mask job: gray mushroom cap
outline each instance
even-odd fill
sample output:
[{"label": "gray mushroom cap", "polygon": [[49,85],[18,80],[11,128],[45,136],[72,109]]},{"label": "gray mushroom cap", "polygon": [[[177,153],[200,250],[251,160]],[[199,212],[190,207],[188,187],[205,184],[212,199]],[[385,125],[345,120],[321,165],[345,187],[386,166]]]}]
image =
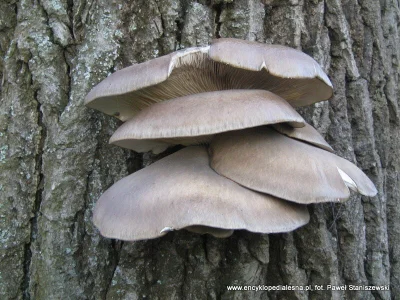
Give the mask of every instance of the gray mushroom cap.
[{"label": "gray mushroom cap", "polygon": [[367,196],[374,196],[377,192],[375,186],[367,176],[352,163],[329,152],[305,143],[287,137],[267,127],[259,127],[238,131],[234,131],[216,135],[210,144],[211,166],[218,173],[248,188],[294,202],[305,204],[318,202],[339,201],[347,199],[350,195],[349,188]]},{"label": "gray mushroom cap", "polygon": [[140,111],[136,116],[119,127],[110,139],[110,143],[139,152],[153,151],[155,154],[163,151],[169,146],[174,144],[191,145],[208,143],[214,134],[222,132],[276,123],[287,122],[289,127],[301,127],[305,125],[303,118],[284,100],[278,96],[264,90],[227,90],[190,95],[155,104]]},{"label": "gray mushroom cap", "polygon": [[85,104],[90,107],[115,116],[124,121],[128,120],[143,108],[158,102],[187,95],[205,92],[232,89],[262,89],[269,90],[285,99],[293,106],[302,106],[328,99],[332,94],[332,85],[320,66],[309,56],[297,50],[288,47],[264,44],[234,39],[221,39],[213,41],[211,46],[186,49],[117,71],[95,86],[86,97]]},{"label": "gray mushroom cap", "polygon": [[271,126],[280,133],[292,138],[309,143],[315,146],[330,152],[335,152],[332,148],[325,140],[317,130],[307,123],[305,123],[305,126],[301,128],[294,128],[287,124],[281,123],[279,124],[275,124]]},{"label": "gray mushroom cap", "polygon": [[223,63],[240,69],[244,69],[254,71],[261,71],[262,80],[269,85],[265,88],[287,100],[292,106],[303,106],[312,104],[320,101],[329,99],[333,94],[332,84],[329,79],[320,66],[313,58],[302,52],[295,49],[279,45],[269,45],[250,41],[227,38],[214,40],[210,48],[209,53],[210,58],[214,61]]},{"label": "gray mushroom cap", "polygon": [[96,204],[93,221],[103,236],[125,240],[139,240],[159,237],[172,230],[176,230],[196,225],[211,227],[229,230],[238,229],[245,229],[250,231],[266,233],[291,231],[309,222],[309,215],[306,207],[298,204],[288,202],[274,197],[249,190],[224,177],[217,174],[209,166],[209,160],[206,147],[195,146],[183,149],[117,182],[102,195]]}]

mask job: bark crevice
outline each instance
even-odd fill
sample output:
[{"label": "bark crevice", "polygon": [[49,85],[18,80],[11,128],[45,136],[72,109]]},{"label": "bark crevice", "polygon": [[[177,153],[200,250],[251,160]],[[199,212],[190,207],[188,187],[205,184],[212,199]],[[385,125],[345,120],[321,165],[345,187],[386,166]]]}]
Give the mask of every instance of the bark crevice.
[{"label": "bark crevice", "polygon": [[34,94],[34,98],[37,103],[37,108],[38,118],[37,123],[40,129],[40,138],[38,146],[38,150],[35,159],[36,164],[35,168],[37,173],[38,179],[38,184],[36,190],[35,200],[32,213],[33,215],[30,221],[31,230],[29,243],[25,244],[24,267],[24,277],[22,283],[23,299],[27,300],[31,299],[30,290],[29,292],[30,286],[31,275],[30,273],[32,254],[33,251],[32,246],[36,240],[38,231],[38,220],[40,213],[41,204],[43,200],[44,179],[43,168],[43,156],[45,144],[46,136],[46,127],[43,121],[43,114],[41,108],[41,104],[38,99],[37,90]]}]

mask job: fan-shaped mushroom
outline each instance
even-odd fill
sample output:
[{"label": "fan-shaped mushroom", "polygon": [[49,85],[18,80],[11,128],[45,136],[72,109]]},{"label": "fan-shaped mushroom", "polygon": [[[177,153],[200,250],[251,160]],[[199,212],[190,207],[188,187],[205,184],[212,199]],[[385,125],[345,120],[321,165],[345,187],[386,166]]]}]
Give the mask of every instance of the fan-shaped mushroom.
[{"label": "fan-shaped mushroom", "polygon": [[239,131],[234,131],[216,135],[210,144],[211,162],[211,167],[220,174],[227,177],[248,188],[294,202],[306,204],[315,202],[338,201],[346,199],[350,196],[349,187],[366,196],[374,196],[377,192],[375,187],[368,177],[352,163],[331,153],[321,149],[285,136],[268,127],[258,127]]},{"label": "fan-shaped mushroom", "polygon": [[305,123],[302,117],[283,99],[265,90],[227,90],[190,95],[158,103],[144,109],[133,118],[120,126],[110,139],[110,143],[139,152],[152,151],[156,153],[162,152],[171,144],[191,145],[195,144],[208,143],[214,134],[222,132],[276,123],[287,122],[289,127],[302,127]]},{"label": "fan-shaped mushroom", "polygon": [[209,166],[209,160],[206,148],[197,146],[183,149],[119,181],[106,191],[97,202],[94,213],[94,222],[104,236],[126,240],[136,240],[154,238],[161,236],[170,231],[197,225],[224,229],[228,230],[239,229],[265,233],[290,231],[308,222],[309,218],[307,207],[297,204],[288,202],[274,197],[249,190],[224,177],[217,174]]},{"label": "fan-shaped mushroom", "polygon": [[264,71],[258,74],[259,79],[252,78],[250,79],[261,83],[260,88],[266,89],[282,97],[294,106],[303,106],[312,104],[319,101],[326,100],[332,96],[332,85],[329,79],[320,66],[313,58],[302,52],[285,46],[277,45],[270,45],[244,40],[227,38],[214,40],[210,48],[209,53],[210,58],[214,61],[238,68],[235,72],[242,72],[242,69],[254,71]]},{"label": "fan-shaped mushroom", "polygon": [[174,98],[203,92],[232,89],[262,89],[269,90],[285,99],[292,105],[301,106],[328,99],[332,93],[332,86],[329,80],[320,67],[311,57],[297,50],[287,47],[233,39],[217,39],[210,46],[186,49],[117,71],[94,87],[87,96],[85,102],[88,106],[117,117],[124,121],[130,118],[143,108],[155,103]]}]

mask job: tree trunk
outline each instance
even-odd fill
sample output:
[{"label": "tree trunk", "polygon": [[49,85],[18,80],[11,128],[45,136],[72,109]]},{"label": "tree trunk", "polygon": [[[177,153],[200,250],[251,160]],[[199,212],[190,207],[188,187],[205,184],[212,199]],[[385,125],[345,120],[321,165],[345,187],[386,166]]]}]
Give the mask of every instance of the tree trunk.
[{"label": "tree trunk", "polygon": [[[0,123],[0,299],[393,299],[400,294],[400,170],[399,65],[399,0],[284,0],[198,0],[138,0],[134,1],[78,0],[2,0],[0,4],[0,69],[2,77]],[[107,144],[119,121],[83,106],[83,100],[90,88],[116,70],[160,56],[185,47],[207,45],[214,37],[232,37],[286,45],[305,51],[319,62],[332,80],[335,93],[331,100],[299,110],[302,115],[323,134],[339,155],[355,162],[375,183],[379,191],[376,197],[371,198],[354,195],[344,204],[309,204],[311,222],[293,233],[264,235],[237,230],[232,237],[222,240],[181,231],[167,234],[164,238],[131,243],[102,238],[91,222],[92,209],[99,196],[115,181],[159,158],[150,154],[140,155]],[[280,285],[311,286],[313,291],[227,291],[227,285]],[[328,285],[390,285],[390,291],[326,291]],[[316,289],[315,285],[322,285],[323,291]]]}]

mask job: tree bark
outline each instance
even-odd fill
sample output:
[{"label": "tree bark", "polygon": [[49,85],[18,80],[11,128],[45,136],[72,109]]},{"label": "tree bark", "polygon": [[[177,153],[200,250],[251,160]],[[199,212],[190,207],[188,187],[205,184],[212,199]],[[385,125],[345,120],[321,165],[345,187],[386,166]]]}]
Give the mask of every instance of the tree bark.
[{"label": "tree bark", "polygon": [[[164,0],[109,1],[103,0],[3,0],[0,4],[0,71],[2,76],[0,124],[0,299],[393,299],[400,294],[400,170],[399,65],[400,54],[399,31],[399,2],[395,0],[284,0]],[[139,155],[107,144],[119,121],[83,106],[83,100],[90,88],[116,70],[160,56],[185,47],[207,45],[214,37],[232,37],[286,45],[305,51],[319,62],[332,80],[335,93],[331,100],[300,109],[300,113],[323,134],[339,155],[356,163],[375,183],[379,191],[376,197],[371,198],[354,195],[344,204],[326,204],[308,205],[312,220],[309,224],[291,233],[264,235],[237,230],[232,237],[222,240],[181,231],[167,234],[164,238],[131,243],[102,238],[91,222],[92,209],[99,196],[115,181],[160,158],[149,154]],[[260,285],[312,285],[313,291],[228,291],[226,285]],[[390,285],[390,291],[319,291],[314,285]]]}]

